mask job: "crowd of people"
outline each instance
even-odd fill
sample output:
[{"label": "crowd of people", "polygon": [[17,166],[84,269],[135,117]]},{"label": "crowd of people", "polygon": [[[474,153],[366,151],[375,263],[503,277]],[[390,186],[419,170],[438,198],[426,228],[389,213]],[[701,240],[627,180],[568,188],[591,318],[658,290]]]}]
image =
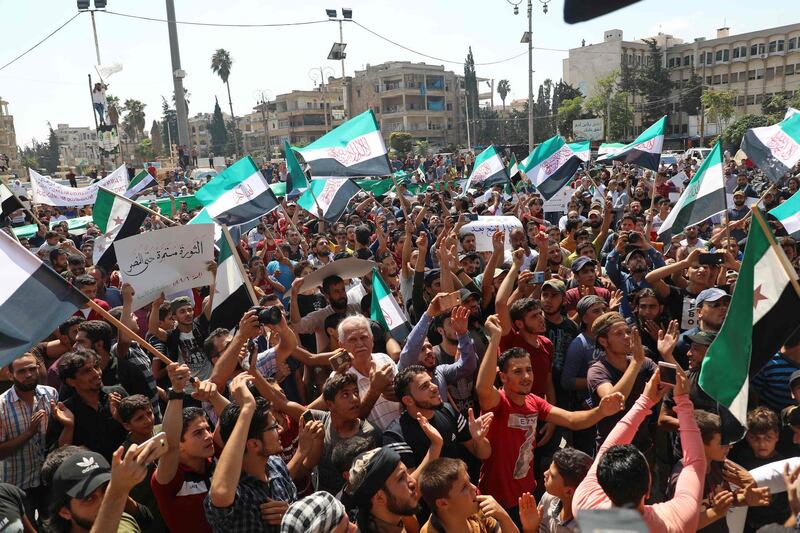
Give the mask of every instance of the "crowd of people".
[{"label": "crowd of people", "polygon": [[[70,234],[63,209],[39,206],[40,232],[20,242],[129,329],[117,328],[87,305],[4,369],[0,402],[0,531],[289,532],[578,532],[582,511],[633,508],[650,531],[775,531],[794,526],[800,509],[800,462],[787,462],[770,485],[753,471],[800,455],[800,334],[787,331],[784,346],[751,381],[746,436],[740,440],[727,431],[726,412],[697,385],[701,363],[726,317],[747,238],[749,197],[768,210],[799,190],[796,176],[770,185],[757,170],[727,159],[725,171],[733,201],[726,216],[690,227],[666,246],[655,239],[681,188],[669,179],[681,170],[690,178],[700,165],[692,159],[651,173],[626,164],[578,171],[565,211],[544,212],[544,199],[522,181],[462,192],[457,181],[469,174],[473,155],[391,159],[393,169],[421,170],[419,195],[402,185],[384,197],[360,192],[337,223],[326,223],[286,199],[235,244],[261,307],[243,312],[235,329],[209,328],[215,284],[132,308],[134,290],[117,273],[92,264],[93,246],[101,231],[91,223],[82,235]],[[394,338],[372,317],[372,274],[352,280],[329,274],[317,290],[303,286],[311,272],[351,256],[373,261],[412,329],[406,338]],[[522,225],[509,233],[494,231],[489,247],[465,226],[476,215],[513,215]],[[771,221],[786,256],[800,272],[796,242]],[[173,208],[173,221],[185,225],[196,213],[184,204]],[[170,362],[150,354],[129,331],[156,347]],[[285,167],[269,167],[269,181],[285,180]],[[279,308],[280,320],[262,323],[265,308]],[[159,230],[165,223],[153,215],[141,231]],[[90,206],[78,206],[70,213],[91,214]],[[175,192],[175,180],[158,186]]]}]

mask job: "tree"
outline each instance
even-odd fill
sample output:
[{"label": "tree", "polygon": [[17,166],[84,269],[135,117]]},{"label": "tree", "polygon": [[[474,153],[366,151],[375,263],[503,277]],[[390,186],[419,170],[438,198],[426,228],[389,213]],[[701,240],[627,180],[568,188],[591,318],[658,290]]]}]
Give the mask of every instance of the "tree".
[{"label": "tree", "polygon": [[771,124],[770,117],[763,115],[752,115],[748,114],[740,117],[725,129],[721,136],[724,145],[730,146],[739,147],[746,131],[752,128],[767,126]]},{"label": "tree", "polygon": [[477,117],[479,120],[476,122],[477,126],[475,129],[474,143],[480,145],[488,145],[499,141],[505,138],[504,131],[501,131],[501,126],[504,122],[504,119],[500,117],[499,113],[487,106],[486,108],[480,108]]},{"label": "tree", "polygon": [[643,111],[643,121],[648,124],[659,119],[664,115],[669,114],[671,104],[669,98],[673,83],[670,78],[668,70],[663,66],[661,50],[656,43],[656,39],[643,39],[649,47],[649,53],[643,66],[636,77],[636,86],[639,92],[644,96]]},{"label": "tree", "polygon": [[583,117],[583,104],[584,100],[583,96],[579,95],[574,98],[564,100],[558,109],[556,119],[558,131],[562,136],[570,138],[574,135],[572,127],[573,121]]},{"label": "tree", "polygon": [[130,139],[137,141],[141,138],[142,132],[145,126],[145,114],[144,110],[147,105],[140,101],[133,99],[126,99],[123,108],[125,115],[123,125],[124,130]]},{"label": "tree", "polygon": [[554,133],[554,121],[552,115],[552,90],[553,84],[551,79],[546,79],[539,87],[537,99],[534,105],[534,128],[537,136],[541,139],[546,139],[552,137]]},{"label": "tree", "polygon": [[160,156],[163,152],[163,140],[161,128],[159,121],[153,120],[150,132],[150,138],[153,154],[155,156]]},{"label": "tree", "polygon": [[502,103],[502,108],[505,112],[505,102],[506,98],[510,91],[510,83],[508,79],[503,79],[498,82],[497,91],[501,99]]},{"label": "tree", "polygon": [[236,125],[235,120],[231,120],[226,123],[227,135],[227,142],[224,151],[225,155],[230,156],[237,155],[235,156],[240,156],[239,147],[243,145],[243,136],[241,130]]},{"label": "tree", "polygon": [[107,95],[107,111],[111,124],[117,126],[119,125],[119,116],[121,111],[119,97],[111,95]]},{"label": "tree", "polygon": [[470,46],[464,67],[464,78],[466,99],[466,103],[470,120],[474,120],[478,117],[479,105],[479,97],[477,81],[475,71],[474,60],[471,48]]},{"label": "tree", "polygon": [[702,94],[701,99],[701,103],[704,109],[708,121],[716,123],[718,136],[723,130],[722,126],[728,122],[730,118],[734,116],[735,110],[736,90],[723,90],[717,91],[710,89]]},{"label": "tree", "polygon": [[[235,115],[233,109],[229,82],[229,78],[233,61],[229,52],[223,49],[217,49],[213,55],[211,61],[211,71],[218,75],[226,86],[228,94],[231,116],[231,120],[235,122]],[[235,151],[238,153],[238,136],[234,135],[234,141],[237,142],[235,146]]]},{"label": "tree", "polygon": [[614,70],[607,76],[598,80],[595,86],[595,95],[585,101],[585,106],[588,111],[596,116],[600,116],[604,118],[606,130],[606,139],[616,139],[623,138],[626,131],[633,122],[633,108],[628,102],[629,93],[619,90],[617,79],[619,75],[619,70]]},{"label": "tree", "polygon": [[211,137],[211,150],[217,155],[223,155],[228,141],[228,134],[221,110],[217,99],[215,97],[215,106],[211,122],[209,123],[207,128]]},{"label": "tree", "polygon": [[177,114],[176,110],[171,108],[165,98],[162,95],[162,112],[161,131],[162,147],[163,145],[165,155],[171,155],[172,149],[172,143],[173,139],[177,141],[177,133],[178,129],[177,122]]},{"label": "tree", "polygon": [[155,154],[151,140],[150,138],[145,138],[140,140],[135,147],[135,154],[139,161],[144,162],[154,160]]},{"label": "tree", "polygon": [[411,152],[413,148],[412,141],[412,135],[407,132],[395,131],[390,134],[390,147],[400,154],[402,156]]},{"label": "tree", "polygon": [[[184,99],[186,110],[187,116],[189,113],[189,108],[191,93],[187,90],[189,89],[184,88],[183,90],[184,94]],[[176,95],[174,91],[173,92],[172,98],[173,106],[177,107],[176,99]]]},{"label": "tree", "polygon": [[44,167],[51,175],[55,175],[58,169],[60,163],[59,144],[58,138],[55,132],[49,124],[49,138],[47,143],[44,148],[44,157],[38,157]]},{"label": "tree", "polygon": [[424,157],[428,155],[430,151],[430,146],[427,140],[418,140],[417,141],[414,147],[414,151],[416,155]]}]

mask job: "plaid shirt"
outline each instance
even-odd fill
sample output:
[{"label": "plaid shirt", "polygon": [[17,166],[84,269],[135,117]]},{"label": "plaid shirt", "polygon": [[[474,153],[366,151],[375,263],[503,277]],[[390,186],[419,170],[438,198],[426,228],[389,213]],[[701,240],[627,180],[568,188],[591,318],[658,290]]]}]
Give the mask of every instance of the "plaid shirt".
[{"label": "plaid shirt", "polygon": [[26,432],[29,428],[32,415],[39,410],[45,410],[45,417],[39,427],[39,432],[9,456],[0,461],[0,482],[8,483],[23,489],[37,487],[41,485],[40,472],[46,454],[45,439],[47,424],[51,412],[50,401],[58,401],[58,394],[54,388],[38,384],[34,392],[34,401],[32,407],[19,398],[13,386],[0,396],[0,442],[4,442],[14,439]]},{"label": "plaid shirt", "polygon": [[277,533],[281,530],[279,525],[269,525],[264,522],[261,516],[260,505],[266,503],[267,499],[286,501],[290,504],[297,500],[297,491],[285,463],[280,457],[270,456],[267,463],[267,471],[268,481],[263,481],[242,472],[237,489],[234,502],[229,508],[219,508],[212,505],[209,494],[205,501],[205,507],[206,519],[214,532],[227,533],[249,533],[264,532]]}]

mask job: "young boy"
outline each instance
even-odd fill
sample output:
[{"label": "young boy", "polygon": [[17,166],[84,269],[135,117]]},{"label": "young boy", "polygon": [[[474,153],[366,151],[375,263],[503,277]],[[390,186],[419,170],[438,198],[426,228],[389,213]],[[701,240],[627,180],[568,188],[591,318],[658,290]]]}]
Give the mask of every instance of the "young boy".
[{"label": "young boy", "polygon": [[424,467],[419,477],[419,487],[422,497],[432,511],[430,518],[421,529],[419,533],[434,533],[456,531],[476,533],[486,533],[500,530],[504,533],[518,533],[518,529],[508,514],[492,496],[478,495],[476,486],[471,483],[465,463],[459,459],[449,458],[437,458]]},{"label": "young boy", "polygon": [[[749,411],[747,415],[747,431],[745,440],[748,447],[736,461],[745,469],[750,470],[777,461],[787,459],[784,455],[780,454],[776,449],[780,433],[780,422],[777,414],[769,408],[764,406],[759,406]],[[745,531],[756,531],[762,526],[776,522],[783,523],[789,518],[791,513],[786,491],[771,495],[769,505],[764,507],[752,507],[748,509]]]},{"label": "young boy", "polygon": [[123,398],[120,402],[118,408],[118,412],[123,428],[129,433],[123,445],[126,448],[133,444],[140,444],[154,435],[154,415],[150,401],[144,396],[140,394],[137,394]]},{"label": "young boy", "polygon": [[538,505],[542,508],[540,531],[551,533],[568,533],[577,529],[577,525],[572,512],[572,501],[576,488],[585,477],[591,467],[593,460],[589,455],[576,449],[567,447],[556,451],[549,469],[544,474],[544,485],[546,491]]}]

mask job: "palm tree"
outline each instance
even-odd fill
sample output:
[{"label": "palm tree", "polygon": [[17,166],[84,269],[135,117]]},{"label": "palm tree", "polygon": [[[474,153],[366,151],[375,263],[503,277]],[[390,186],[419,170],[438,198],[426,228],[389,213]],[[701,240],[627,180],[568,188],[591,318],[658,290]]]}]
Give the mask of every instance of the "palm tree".
[{"label": "palm tree", "polygon": [[107,95],[107,111],[110,121],[112,125],[118,126],[119,123],[120,105],[119,97],[111,95]]},{"label": "palm tree", "polygon": [[498,82],[497,91],[501,98],[503,111],[505,111],[505,100],[510,91],[510,83],[508,79],[503,79]]},{"label": "palm tree", "polygon": [[[211,70],[220,77],[222,81],[226,84],[229,99],[229,103],[232,122],[236,123],[235,115],[233,110],[230,90],[229,79],[232,63],[233,62],[229,52],[226,50],[221,48],[216,50],[211,59]],[[239,151],[238,140],[235,143],[237,152]]]},{"label": "palm tree", "polygon": [[133,99],[128,99],[124,102],[123,111],[126,113],[123,127],[128,136],[135,141],[139,139],[145,126],[145,114],[144,109],[147,105],[140,101]]}]

